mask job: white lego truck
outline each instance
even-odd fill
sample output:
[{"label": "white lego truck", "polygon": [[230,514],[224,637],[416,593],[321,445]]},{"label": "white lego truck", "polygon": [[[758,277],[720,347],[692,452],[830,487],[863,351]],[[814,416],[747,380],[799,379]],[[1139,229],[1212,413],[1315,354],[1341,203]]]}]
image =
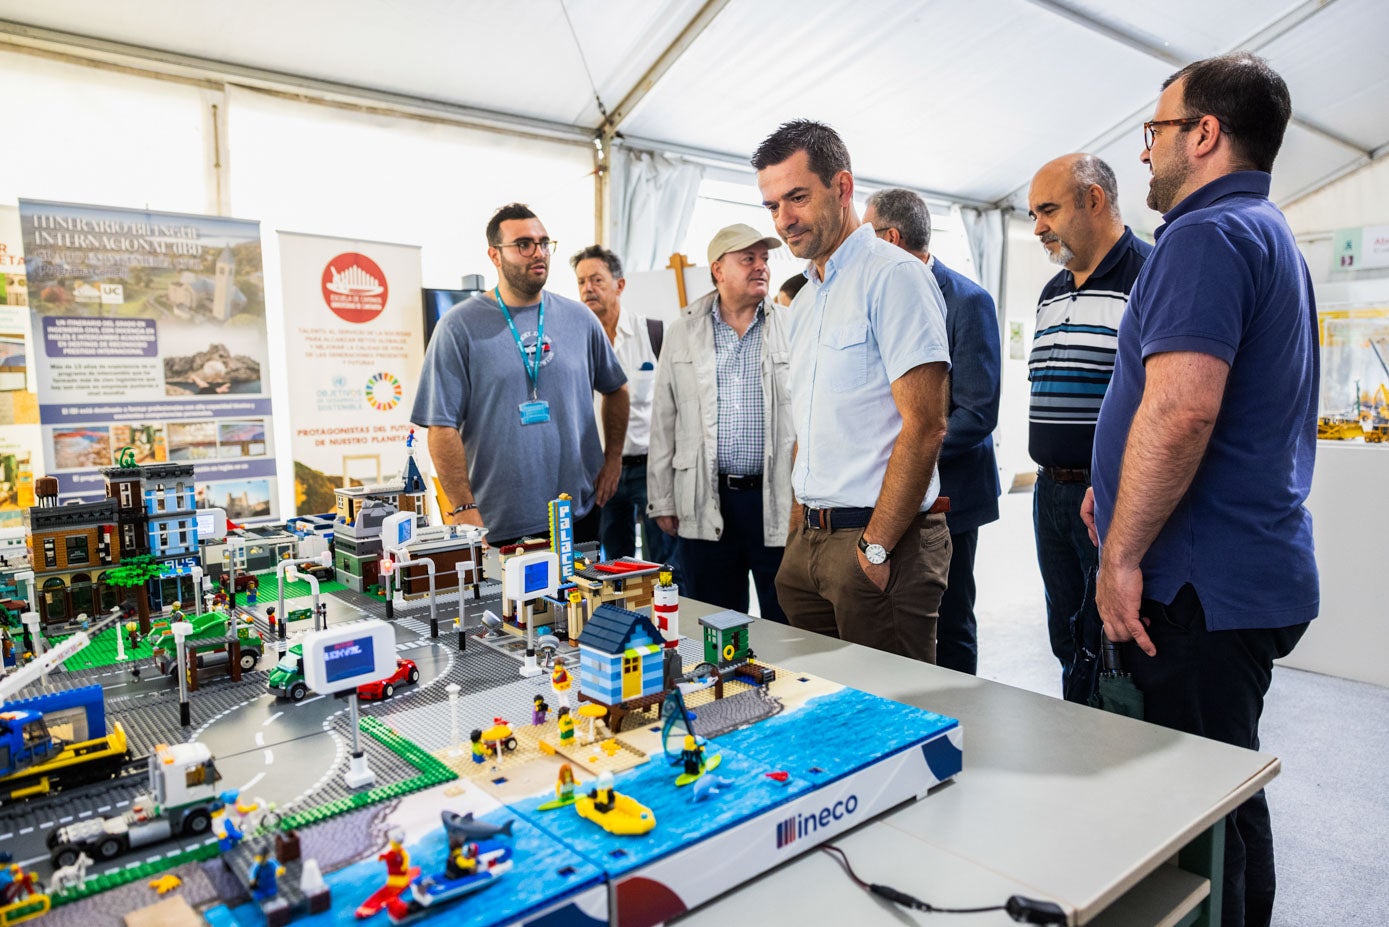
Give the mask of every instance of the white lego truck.
[{"label": "white lego truck", "polygon": [[217,800],[216,782],[220,778],[209,748],[200,742],[158,746],[149,759],[149,789],[133,800],[129,811],[112,817],[85,820],[58,828],[49,834],[47,842],[53,867],[58,868],[72,865],[83,852],[95,861],[106,861],[140,847],[164,841],[176,836],[194,836],[209,832],[211,825],[211,810]]}]

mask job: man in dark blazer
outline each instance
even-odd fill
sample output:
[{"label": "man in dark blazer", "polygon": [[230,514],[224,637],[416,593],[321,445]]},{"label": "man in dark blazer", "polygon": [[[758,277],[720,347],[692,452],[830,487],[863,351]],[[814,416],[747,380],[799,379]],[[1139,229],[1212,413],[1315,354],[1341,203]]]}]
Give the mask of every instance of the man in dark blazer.
[{"label": "man in dark blazer", "polygon": [[997,421],[1000,398],[1001,346],[994,299],[977,284],[945,266],[928,252],[931,229],[928,205],[916,193],[905,189],[888,189],[870,196],[864,219],[881,238],[908,251],[927,264],[944,298],[951,365],[951,392],[948,428],[938,462],[942,496],[950,497],[947,519],[953,545],[947,588],[941,602],[937,631],[937,665],[971,674],[977,671],[977,625],[974,613],[975,585],[973,573],[979,526],[998,520],[1000,486],[992,438]]}]

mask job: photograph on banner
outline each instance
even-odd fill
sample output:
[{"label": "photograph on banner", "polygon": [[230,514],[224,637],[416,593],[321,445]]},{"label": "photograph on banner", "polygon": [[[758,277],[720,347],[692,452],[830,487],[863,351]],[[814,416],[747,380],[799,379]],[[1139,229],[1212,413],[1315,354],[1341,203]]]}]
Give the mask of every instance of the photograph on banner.
[{"label": "photograph on banner", "polygon": [[[193,462],[198,482],[213,482],[204,467],[226,459],[239,460],[236,477],[273,487],[277,473],[269,437],[271,408],[264,289],[259,222],[20,199],[19,216],[35,347],[33,359],[45,473],[57,477],[62,499],[103,494],[101,468],[111,466],[124,447],[134,448],[136,463]],[[239,426],[223,438],[222,424]],[[273,501],[265,517],[278,515]]]},{"label": "photograph on banner", "polygon": [[0,206],[0,528],[17,527],[22,523],[22,510],[34,504],[33,486],[35,467],[42,457],[38,404],[33,371],[27,284],[18,211],[13,206]]},{"label": "photograph on banner", "polygon": [[420,471],[429,472],[423,440],[410,441],[410,415],[423,361],[424,335],[420,248],[414,246],[279,231],[286,353],[292,360],[288,370],[296,515],[323,514],[335,511],[335,488],[385,483],[398,479],[412,451]]}]

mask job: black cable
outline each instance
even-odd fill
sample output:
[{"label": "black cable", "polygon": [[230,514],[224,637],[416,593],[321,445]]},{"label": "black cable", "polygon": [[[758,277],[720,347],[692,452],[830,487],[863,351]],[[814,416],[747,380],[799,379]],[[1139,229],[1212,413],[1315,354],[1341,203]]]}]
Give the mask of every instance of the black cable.
[{"label": "black cable", "polygon": [[858,887],[905,908],[930,913],[972,914],[1004,911],[1016,922],[1043,925],[1068,923],[1065,913],[1057,904],[1016,895],[1011,896],[1005,904],[965,908],[954,908],[934,906],[911,895],[886,885],[866,882],[857,875],[843,850],[834,844],[823,844],[820,849],[835,858],[848,876]]}]

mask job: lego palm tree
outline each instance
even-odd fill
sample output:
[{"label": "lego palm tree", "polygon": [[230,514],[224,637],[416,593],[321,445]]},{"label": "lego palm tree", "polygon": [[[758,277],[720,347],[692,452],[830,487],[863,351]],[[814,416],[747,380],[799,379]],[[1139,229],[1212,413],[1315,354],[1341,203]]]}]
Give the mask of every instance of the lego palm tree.
[{"label": "lego palm tree", "polygon": [[123,558],[119,566],[107,572],[105,581],[110,585],[137,590],[138,616],[141,635],[148,635],[150,631],[148,584],[149,580],[164,576],[167,564],[155,561],[150,555],[139,555]]}]

